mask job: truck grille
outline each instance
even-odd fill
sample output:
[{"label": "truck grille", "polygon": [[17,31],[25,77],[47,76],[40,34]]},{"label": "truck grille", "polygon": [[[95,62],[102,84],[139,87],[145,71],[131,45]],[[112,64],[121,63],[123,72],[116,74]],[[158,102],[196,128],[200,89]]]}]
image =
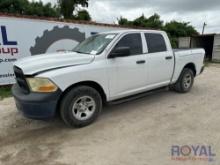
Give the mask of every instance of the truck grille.
[{"label": "truck grille", "polygon": [[14,72],[16,79],[17,83],[24,93],[29,93],[29,88],[27,83],[25,79],[25,77],[22,70],[19,68],[15,66],[14,67]]}]

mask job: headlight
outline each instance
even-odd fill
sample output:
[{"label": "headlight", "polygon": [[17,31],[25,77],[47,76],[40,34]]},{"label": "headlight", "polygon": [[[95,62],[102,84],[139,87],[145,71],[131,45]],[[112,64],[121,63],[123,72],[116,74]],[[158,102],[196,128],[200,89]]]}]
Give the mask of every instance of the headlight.
[{"label": "headlight", "polygon": [[26,78],[27,81],[31,91],[36,92],[55,92],[58,88],[57,86],[48,79],[46,78]]}]

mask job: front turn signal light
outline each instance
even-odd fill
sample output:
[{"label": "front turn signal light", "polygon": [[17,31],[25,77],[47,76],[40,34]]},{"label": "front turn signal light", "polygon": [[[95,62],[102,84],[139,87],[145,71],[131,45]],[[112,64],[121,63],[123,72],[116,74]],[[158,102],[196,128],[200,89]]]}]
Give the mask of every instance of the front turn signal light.
[{"label": "front turn signal light", "polygon": [[45,78],[41,78],[35,77],[37,78],[26,78],[28,84],[31,91],[34,92],[39,92],[46,93],[53,92],[57,91],[58,87],[52,82],[49,79]]}]

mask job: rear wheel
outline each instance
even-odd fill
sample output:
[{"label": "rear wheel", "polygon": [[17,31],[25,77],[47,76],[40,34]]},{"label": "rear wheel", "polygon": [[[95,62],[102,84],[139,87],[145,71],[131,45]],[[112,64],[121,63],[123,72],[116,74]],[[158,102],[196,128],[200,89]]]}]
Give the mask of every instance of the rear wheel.
[{"label": "rear wheel", "polygon": [[61,103],[60,109],[61,117],[66,124],[72,127],[81,127],[86,126],[93,122],[95,120],[96,120],[102,108],[102,100],[100,95],[94,88],[87,86],[79,86],[74,88],[66,94]]},{"label": "rear wheel", "polygon": [[191,89],[193,85],[194,81],[194,75],[192,70],[188,68],[184,68],[178,80],[171,88],[178,92],[183,93],[189,92]]}]

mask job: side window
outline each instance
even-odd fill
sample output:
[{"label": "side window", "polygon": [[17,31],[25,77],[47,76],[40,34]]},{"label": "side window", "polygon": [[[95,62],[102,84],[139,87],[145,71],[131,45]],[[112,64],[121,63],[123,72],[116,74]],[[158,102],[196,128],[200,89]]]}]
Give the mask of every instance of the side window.
[{"label": "side window", "polygon": [[164,38],[161,34],[149,33],[145,33],[145,36],[148,47],[148,51],[149,53],[162,52],[167,51],[166,43],[165,42]]},{"label": "side window", "polygon": [[140,33],[134,33],[132,34],[128,34],[123,37],[117,44],[115,47],[115,48],[120,47],[129,47],[130,49],[130,55],[136,55],[141,54],[143,53],[142,42]]}]

